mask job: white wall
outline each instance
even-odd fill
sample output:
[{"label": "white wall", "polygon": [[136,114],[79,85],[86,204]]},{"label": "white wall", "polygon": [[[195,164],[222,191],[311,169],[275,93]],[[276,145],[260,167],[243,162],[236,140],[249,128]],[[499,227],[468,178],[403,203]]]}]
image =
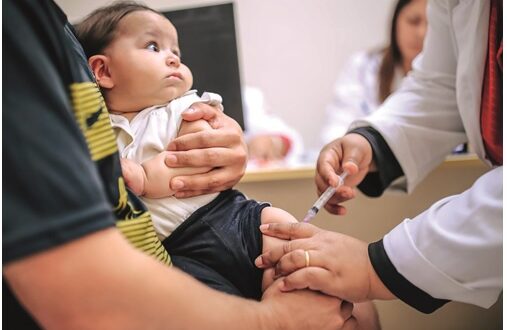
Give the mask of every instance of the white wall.
[{"label": "white wall", "polygon": [[[275,113],[302,133],[306,147],[312,149],[320,148],[319,129],[323,122],[324,108],[332,98],[332,86],[346,60],[356,51],[383,45],[387,41],[389,19],[395,0],[267,0],[235,0],[237,32],[240,61],[243,83],[259,87],[264,91],[270,110]],[[68,15],[71,22],[78,20],[95,8],[111,2],[103,0],[55,0]],[[144,3],[158,10],[221,3],[226,1],[196,0],[145,0]]]}]

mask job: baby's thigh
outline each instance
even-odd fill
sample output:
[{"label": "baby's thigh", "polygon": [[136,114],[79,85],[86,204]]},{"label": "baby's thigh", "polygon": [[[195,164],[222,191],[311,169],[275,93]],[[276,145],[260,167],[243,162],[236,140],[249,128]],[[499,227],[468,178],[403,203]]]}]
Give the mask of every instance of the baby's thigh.
[{"label": "baby's thigh", "polygon": [[271,207],[267,207],[262,210],[261,215],[261,223],[263,224],[276,223],[281,223],[298,222],[296,218],[286,211],[279,208]]}]

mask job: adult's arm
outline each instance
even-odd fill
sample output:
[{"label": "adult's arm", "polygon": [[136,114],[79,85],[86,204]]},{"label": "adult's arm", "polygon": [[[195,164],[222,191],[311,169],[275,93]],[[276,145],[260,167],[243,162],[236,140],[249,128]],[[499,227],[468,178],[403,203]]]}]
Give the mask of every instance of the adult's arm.
[{"label": "adult's arm", "polygon": [[[485,307],[491,306],[496,300],[501,289],[502,209],[502,168],[497,168],[480,177],[470,189],[461,194],[443,199],[410,221],[406,220],[385,236],[383,240],[370,246],[370,257],[376,270],[391,291],[415,307],[430,311],[441,305],[441,301],[422,298],[421,290],[432,297],[466,302]],[[357,126],[369,122],[383,137],[398,161],[407,179],[407,190],[411,191],[429,172],[445,158],[457,144],[465,142],[464,128],[458,111],[456,85],[457,56],[458,52],[450,14],[458,9],[448,2],[434,1],[429,4],[429,27],[422,55],[414,61],[414,71],[403,83],[401,90],[388,99],[379,111]],[[468,4],[460,9],[479,12],[487,11],[487,6],[480,2]],[[416,289],[408,290],[397,284],[408,284],[393,274],[398,274],[414,285]],[[463,27],[469,28],[481,22],[471,18]]]},{"label": "adult's arm", "polygon": [[[461,194],[443,199],[411,221],[405,221],[384,237],[383,241],[370,245],[369,256],[377,274],[390,291],[406,302],[422,311],[431,312],[449,300],[461,301],[487,307],[495,302],[501,290],[502,214],[502,168],[489,171],[475,183],[472,188]],[[451,32],[450,3],[434,1],[430,5],[429,16],[430,24],[423,55],[416,60],[414,73],[405,80],[400,91],[396,92],[378,111],[368,118],[355,123],[354,127],[374,127],[362,135],[366,137],[380,133],[383,140],[373,137],[372,146],[380,173],[388,166],[395,169],[397,160],[407,179],[407,190],[411,191],[418,182],[449,154],[455,145],[464,141],[463,126],[457,109],[455,84],[456,70],[455,48],[449,49],[449,45],[456,45]],[[377,191],[382,191],[391,180],[377,181]],[[387,145],[389,150],[381,155],[377,153]],[[388,163],[378,161],[380,155],[382,159],[391,159]],[[479,2],[473,2],[472,6],[484,6]],[[396,162],[389,156],[389,152],[394,154]]]},{"label": "adult's arm", "polygon": [[[365,299],[390,299],[394,295],[413,307],[425,313],[432,312],[450,300],[474,304],[486,308],[495,303],[502,290],[502,188],[501,183],[503,167],[499,167],[480,177],[470,189],[459,195],[444,198],[420,215],[397,226],[379,242],[371,243],[366,249],[366,244],[341,234],[324,231],[306,224],[272,224],[261,226],[263,234],[291,240],[283,246],[263,254],[256,262],[257,266],[268,267],[277,264],[276,273],[287,276],[285,283],[288,289],[312,288],[353,301],[361,301]],[[305,267],[305,250],[310,252],[310,267]]]},{"label": "adult's arm", "polygon": [[[423,311],[432,311],[443,304],[440,299],[459,301],[473,304],[486,308],[495,303],[502,289],[502,212],[503,208],[502,197],[502,177],[503,167],[499,167],[480,177],[471,188],[461,194],[445,198],[432,205],[429,209],[412,219],[406,219],[389,233],[380,241],[369,245],[369,253],[372,264],[386,286],[397,296],[413,306]],[[407,281],[414,285],[409,286]]]},{"label": "adult's arm", "polygon": [[182,114],[184,120],[191,121],[203,119],[209,122],[213,129],[184,135],[173,140],[168,147],[170,154],[166,159],[166,165],[170,167],[214,167],[209,173],[188,176],[179,176],[171,179],[171,188],[177,192],[174,196],[181,198],[221,191],[232,187],[240,180],[245,171],[247,156],[247,149],[241,128],[235,121],[216,108],[202,103],[197,103]]},{"label": "adult's arm", "polygon": [[238,298],[209,289],[182,272],[164,265],[136,250],[114,229],[106,229],[66,244],[10,263],[3,267],[4,275],[17,297],[44,328],[63,329],[220,329],[315,329],[353,329],[354,319],[347,321],[352,311],[350,304],[341,306],[340,300],[311,292],[280,293],[277,287],[270,288],[261,303]]}]

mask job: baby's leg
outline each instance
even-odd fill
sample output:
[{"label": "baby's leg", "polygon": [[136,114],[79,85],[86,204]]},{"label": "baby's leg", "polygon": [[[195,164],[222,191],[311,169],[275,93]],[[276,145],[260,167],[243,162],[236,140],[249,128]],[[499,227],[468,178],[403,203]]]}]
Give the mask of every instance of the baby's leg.
[{"label": "baby's leg", "polygon": [[[270,223],[278,223],[299,222],[292,215],[285,211],[281,209],[273,207],[267,207],[262,210],[261,217],[261,224]],[[262,253],[266,252],[286,242],[286,241],[278,238],[262,235]],[[264,271],[262,283],[262,292],[275,280],[273,279],[274,273],[273,268],[269,268]]]}]

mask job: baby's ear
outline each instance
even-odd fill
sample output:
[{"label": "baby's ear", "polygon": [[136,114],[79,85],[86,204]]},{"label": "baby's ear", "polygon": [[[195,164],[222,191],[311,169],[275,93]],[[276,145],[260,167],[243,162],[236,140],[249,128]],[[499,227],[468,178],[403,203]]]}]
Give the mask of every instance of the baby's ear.
[{"label": "baby's ear", "polygon": [[96,79],[99,86],[103,88],[109,89],[114,87],[114,82],[111,76],[108,64],[109,60],[107,56],[103,55],[94,55],[89,58],[88,62]]}]

